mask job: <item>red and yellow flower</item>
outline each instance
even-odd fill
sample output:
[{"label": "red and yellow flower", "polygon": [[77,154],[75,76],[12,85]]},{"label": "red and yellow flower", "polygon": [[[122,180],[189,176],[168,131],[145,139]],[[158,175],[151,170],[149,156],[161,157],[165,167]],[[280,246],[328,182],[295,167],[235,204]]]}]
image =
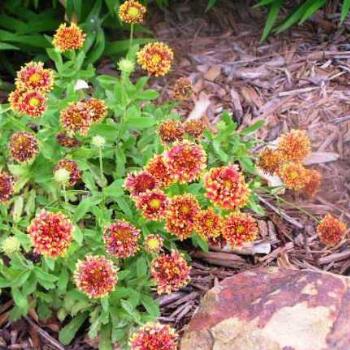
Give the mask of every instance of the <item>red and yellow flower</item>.
[{"label": "red and yellow flower", "polygon": [[18,113],[22,115],[29,115],[30,117],[37,118],[41,116],[45,112],[47,108],[47,97],[39,91],[33,90],[21,90],[17,89],[10,93],[9,97],[10,107],[13,111]]},{"label": "red and yellow flower", "polygon": [[65,254],[71,243],[73,238],[72,234],[74,228],[70,220],[62,213],[55,213],[42,210],[32,221],[30,225],[27,229],[27,231],[31,238],[35,252],[51,258],[56,258]]},{"label": "red and yellow flower", "polygon": [[278,144],[278,149],[281,153],[284,160],[291,161],[300,162],[306,158],[310,154],[311,150],[311,145],[310,140],[306,132],[302,130],[291,130],[290,132],[285,134],[280,137]]},{"label": "red and yellow flower", "polygon": [[258,161],[258,165],[262,170],[268,174],[275,174],[276,172],[283,162],[283,160],[282,153],[278,150],[274,150],[270,148],[266,148],[260,152]]},{"label": "red and yellow flower", "polygon": [[53,87],[54,78],[52,69],[45,69],[43,62],[33,62],[33,61],[26,64],[17,72],[16,85],[17,89],[22,90],[20,91],[27,90],[32,90],[39,91],[44,93],[50,91]]},{"label": "red and yellow flower", "polygon": [[140,235],[140,231],[135,227],[131,224],[123,220],[119,220],[105,228],[104,233],[104,240],[106,248],[108,253],[118,258],[127,258],[135,255],[139,248],[138,242]]},{"label": "red and yellow flower", "polygon": [[157,42],[146,44],[137,54],[138,63],[143,69],[147,71],[149,75],[158,76],[164,76],[170,71],[174,57],[174,54],[171,48],[167,45],[163,43]]},{"label": "red and yellow flower", "polygon": [[149,220],[159,221],[164,219],[169,201],[167,197],[164,192],[158,189],[153,190],[148,190],[145,192],[141,193],[135,198],[136,206],[141,212],[144,217]]},{"label": "red and yellow flower", "polygon": [[118,281],[117,275],[117,271],[114,267],[112,261],[108,260],[103,256],[88,256],[83,260],[78,262],[74,274],[74,278],[77,288],[91,298],[101,298],[107,295],[113,291]]},{"label": "red and yellow flower", "polygon": [[55,172],[60,169],[64,169],[68,171],[69,175],[69,179],[68,184],[69,186],[73,186],[78,183],[81,177],[81,172],[76,162],[72,160],[67,159],[63,159],[58,162],[54,168],[54,172]]},{"label": "red and yellow flower", "polygon": [[91,98],[85,102],[86,105],[89,110],[89,112],[92,122],[95,123],[101,122],[107,115],[107,111],[108,111],[106,103],[102,100],[95,98]]},{"label": "red and yellow flower", "polygon": [[278,174],[282,180],[286,188],[292,190],[296,191],[300,191],[304,189],[306,184],[308,181],[308,172],[306,168],[300,163],[296,162],[288,162],[281,165],[278,171]]},{"label": "red and yellow flower", "polygon": [[339,243],[343,240],[345,236],[347,231],[347,227],[344,222],[334,217],[330,214],[327,214],[321,221],[317,227],[317,232],[321,242],[325,244],[330,246],[335,245]]},{"label": "red and yellow flower", "polygon": [[196,223],[196,219],[200,211],[200,206],[196,198],[191,194],[186,194],[173,197],[169,202],[166,214],[166,229],[171,233],[178,237],[181,240],[185,239],[190,237],[195,228]]},{"label": "red and yellow flower", "polygon": [[186,133],[196,139],[200,139],[203,135],[204,132],[207,128],[207,126],[205,122],[201,119],[194,119],[192,120],[187,120],[184,124],[184,128]]},{"label": "red and yellow flower", "polygon": [[63,52],[80,49],[83,45],[85,41],[86,35],[75,23],[71,23],[68,27],[66,23],[62,23],[59,27],[56,32],[53,39],[52,43],[55,48],[60,51]]},{"label": "red and yellow flower", "polygon": [[193,93],[193,87],[191,82],[188,78],[182,77],[178,79],[177,79],[174,85],[173,90],[173,98],[179,101],[182,101],[190,99]]},{"label": "red and yellow flower", "polygon": [[144,245],[143,245],[146,252],[152,254],[159,254],[163,247],[163,239],[160,235],[156,234],[149,234],[144,240]]},{"label": "red and yellow flower", "polygon": [[176,291],[185,286],[189,283],[190,279],[190,273],[191,267],[187,263],[183,256],[177,251],[172,251],[171,254],[163,254],[157,257],[152,261],[151,268],[151,274],[153,278],[157,285],[157,290],[158,294],[171,293]]},{"label": "red and yellow flower", "polygon": [[9,149],[11,158],[21,163],[28,162],[32,161],[36,156],[38,154],[39,150],[38,142],[34,134],[29,132],[24,132],[20,131],[22,132],[17,132],[13,134],[10,138],[9,145]]},{"label": "red and yellow flower", "polygon": [[307,197],[311,198],[315,196],[315,195],[318,191],[321,185],[322,177],[322,176],[319,171],[312,169],[307,169],[307,179],[302,191]]},{"label": "red and yellow flower", "polygon": [[130,343],[130,350],[177,350],[177,344],[178,336],[173,328],[168,325],[163,325],[159,323],[147,323],[131,336]]},{"label": "red and yellow flower", "polygon": [[184,135],[184,130],[181,122],[177,120],[171,119],[162,122],[159,126],[158,132],[161,139],[162,143],[166,145],[173,142],[182,140]]},{"label": "red and yellow flower", "polygon": [[0,203],[4,203],[8,201],[12,196],[14,191],[14,180],[13,176],[6,172],[2,171],[0,171]]},{"label": "red and yellow flower", "polygon": [[195,230],[200,236],[206,240],[211,239],[218,237],[221,233],[222,229],[222,219],[211,207],[205,210],[201,210],[198,214],[196,218],[195,225]]},{"label": "red and yellow flower", "polygon": [[158,183],[160,188],[164,188],[167,187],[173,183],[174,181],[172,177],[168,167],[163,156],[161,155],[155,155],[147,164],[145,168],[145,170],[149,173],[155,178]]},{"label": "red and yellow flower", "polygon": [[56,135],[56,140],[59,145],[63,147],[69,148],[73,148],[78,147],[81,145],[80,141],[74,137],[72,137],[68,135],[64,132],[61,132]]},{"label": "red and yellow flower", "polygon": [[147,191],[148,190],[153,190],[157,188],[158,187],[158,183],[155,177],[148,172],[146,171],[138,171],[140,172],[129,173],[124,183],[124,188],[130,192],[132,196],[137,196]]},{"label": "red and yellow flower", "polygon": [[258,228],[256,220],[252,216],[248,214],[242,213],[232,213],[223,220],[222,232],[222,236],[224,237],[231,247],[241,246],[244,242],[245,243],[253,241],[257,238],[258,232]]},{"label": "red and yellow flower", "polygon": [[139,24],[143,23],[147,10],[145,6],[142,5],[139,1],[131,0],[127,0],[122,4],[120,5],[119,10],[119,16],[122,21],[126,23],[133,24]]},{"label": "red and yellow flower", "polygon": [[237,208],[241,208],[247,204],[250,192],[242,173],[238,171],[237,166],[232,165],[210,169],[204,176],[204,186],[206,190],[206,197],[216,205],[223,209],[233,210]]},{"label": "red and yellow flower", "polygon": [[87,106],[87,104],[81,101],[82,102],[78,102],[72,103],[67,107],[61,111],[60,116],[60,122],[62,126],[68,133],[73,134],[78,133],[82,135],[87,135],[88,132],[93,121],[92,120],[90,110]]},{"label": "red and yellow flower", "polygon": [[192,182],[199,179],[203,170],[206,168],[206,163],[207,157],[205,151],[201,145],[187,141],[182,142],[174,144],[165,154],[166,163],[172,176],[174,180],[180,183],[185,183]]}]

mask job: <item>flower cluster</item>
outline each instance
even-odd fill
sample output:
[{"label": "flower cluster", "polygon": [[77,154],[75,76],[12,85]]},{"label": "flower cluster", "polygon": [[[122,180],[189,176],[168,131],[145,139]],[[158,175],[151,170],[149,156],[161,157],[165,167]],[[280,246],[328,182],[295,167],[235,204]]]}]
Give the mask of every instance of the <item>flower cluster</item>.
[{"label": "flower cluster", "polygon": [[321,174],[315,170],[305,168],[302,164],[303,160],[311,153],[311,143],[305,131],[299,130],[291,130],[290,132],[283,135],[279,138],[276,149],[267,148],[263,149],[259,156],[258,165],[262,170],[271,175],[277,174],[282,180],[286,188],[303,193],[309,197],[313,197],[317,192],[321,183]]},{"label": "flower cluster", "polygon": [[152,277],[157,285],[157,290],[158,294],[170,293],[176,291],[185,286],[189,283],[190,279],[190,271],[191,269],[182,255],[177,251],[173,251],[169,254],[162,254],[157,257],[152,261],[151,272]]},{"label": "flower cluster", "polygon": [[14,189],[14,177],[6,172],[0,171],[0,203],[4,203],[6,202],[12,197]]},{"label": "flower cluster", "polygon": [[126,0],[119,8],[119,16],[122,21],[126,23],[133,24],[138,24],[143,23],[147,10],[145,6],[143,6],[140,2],[133,0]]},{"label": "flower cluster", "polygon": [[83,260],[78,262],[74,274],[74,279],[77,286],[79,290],[83,292],[91,298],[101,298],[107,295],[114,290],[118,280],[117,275],[117,271],[114,267],[112,262],[103,256],[88,256]]},{"label": "flower cluster", "polygon": [[53,45],[58,51],[63,52],[80,49],[83,45],[85,41],[86,35],[75,23],[71,23],[68,27],[66,23],[62,23],[56,31],[52,43]]},{"label": "flower cluster", "polygon": [[321,221],[317,227],[317,232],[321,242],[327,245],[333,246],[337,244],[342,241],[345,236],[347,229],[345,223],[334,217],[330,214],[327,214]]},{"label": "flower cluster", "polygon": [[27,230],[31,238],[35,251],[38,253],[52,258],[56,258],[65,254],[71,243],[73,238],[73,226],[70,220],[63,214],[59,212],[58,213],[54,213],[42,210],[32,221]]},{"label": "flower cluster", "polygon": [[177,344],[178,336],[173,328],[168,325],[163,325],[159,323],[147,323],[131,336],[130,342],[130,350],[177,350]]}]

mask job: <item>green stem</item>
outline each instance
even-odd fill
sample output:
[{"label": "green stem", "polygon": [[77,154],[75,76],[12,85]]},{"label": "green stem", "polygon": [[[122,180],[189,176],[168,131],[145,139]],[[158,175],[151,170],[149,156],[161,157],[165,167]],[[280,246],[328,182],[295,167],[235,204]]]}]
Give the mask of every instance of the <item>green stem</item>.
[{"label": "green stem", "polygon": [[133,42],[134,30],[134,25],[132,22],[131,27],[130,34],[129,49],[130,50],[132,46]]},{"label": "green stem", "polygon": [[100,173],[101,183],[104,183],[104,176],[103,165],[102,148],[100,147],[98,148],[99,152],[99,161]]},{"label": "green stem", "polygon": [[66,186],[64,183],[62,186],[63,196],[64,194],[64,200],[66,204],[68,202],[67,197]]}]

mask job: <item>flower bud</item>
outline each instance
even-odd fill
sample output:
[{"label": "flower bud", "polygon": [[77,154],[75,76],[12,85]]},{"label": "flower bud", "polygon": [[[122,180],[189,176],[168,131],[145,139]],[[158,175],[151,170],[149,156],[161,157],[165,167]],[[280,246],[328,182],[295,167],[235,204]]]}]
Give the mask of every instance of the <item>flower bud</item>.
[{"label": "flower bud", "polygon": [[135,68],[135,63],[131,60],[126,58],[122,58],[118,63],[118,67],[120,71],[124,73],[129,75],[130,74],[134,72]]},{"label": "flower bud", "polygon": [[64,168],[60,168],[54,172],[54,178],[56,182],[62,185],[67,185],[70,179],[70,174],[68,170]]},{"label": "flower bud", "polygon": [[105,138],[99,135],[97,135],[93,137],[91,142],[93,146],[97,147],[98,148],[103,148],[105,146],[106,142]]},{"label": "flower bud", "polygon": [[8,256],[12,255],[20,250],[20,242],[16,237],[12,236],[7,238],[2,242],[1,249],[4,253],[4,254]]}]

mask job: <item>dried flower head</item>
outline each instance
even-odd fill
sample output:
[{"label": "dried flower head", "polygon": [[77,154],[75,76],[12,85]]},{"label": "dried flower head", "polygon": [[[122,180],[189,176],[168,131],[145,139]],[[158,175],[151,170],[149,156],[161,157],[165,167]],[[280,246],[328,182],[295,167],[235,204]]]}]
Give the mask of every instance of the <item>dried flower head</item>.
[{"label": "dried flower head", "polygon": [[0,171],[0,203],[4,203],[8,201],[12,196],[14,191],[14,178],[9,173],[2,171]]},{"label": "dried flower head", "polygon": [[187,120],[184,124],[184,126],[185,132],[191,136],[196,139],[200,139],[203,135],[203,134],[207,127],[206,123],[201,119],[193,119],[191,120]]},{"label": "dried flower head", "polygon": [[180,183],[186,183],[194,181],[199,179],[203,170],[206,168],[206,163],[207,157],[205,151],[201,145],[187,141],[182,141],[184,142],[174,144],[165,154],[165,159],[170,172],[174,180]]},{"label": "dried flower head", "polygon": [[191,194],[185,194],[173,197],[170,201],[168,205],[166,216],[166,229],[171,233],[178,237],[181,240],[188,238],[191,235],[195,228],[196,220],[198,214],[200,210],[200,206],[196,198]]},{"label": "dried flower head", "polygon": [[330,214],[326,214],[317,227],[317,232],[320,240],[323,244],[331,246],[335,245],[341,242],[344,238],[347,231],[347,227],[344,222],[334,217]]},{"label": "dried flower head", "polygon": [[113,291],[118,281],[117,275],[117,271],[114,267],[112,261],[108,260],[103,256],[86,256],[84,260],[77,263],[75,272],[74,273],[74,278],[77,288],[83,292],[91,298],[101,298],[107,295]]},{"label": "dried flower head", "polygon": [[63,186],[66,186],[68,183],[69,185],[70,175],[69,171],[64,168],[59,168],[58,170],[54,171],[54,180],[59,184]]},{"label": "dried flower head", "polygon": [[21,247],[20,241],[15,236],[12,236],[8,237],[4,240],[3,241],[1,245],[1,250],[5,255],[10,256],[20,251]]},{"label": "dried flower head", "polygon": [[144,217],[149,220],[159,221],[164,219],[166,211],[168,204],[168,199],[164,192],[158,189],[153,190],[148,190],[145,192],[141,193],[135,198],[136,204],[137,209],[139,209]]},{"label": "dried flower head", "polygon": [[278,149],[281,153],[284,159],[288,161],[293,161],[300,162],[306,158],[310,153],[311,149],[311,145],[310,140],[306,132],[302,130],[291,130],[290,132],[285,134],[280,137],[278,144]]},{"label": "dried flower head", "polygon": [[31,238],[35,252],[51,258],[56,258],[65,254],[71,243],[73,238],[73,226],[70,220],[62,213],[55,213],[42,210],[32,221],[27,230]]},{"label": "dried flower head", "polygon": [[134,72],[135,70],[135,65],[134,61],[131,60],[127,58],[123,58],[118,61],[118,67],[121,72],[126,74],[128,75]]},{"label": "dried flower head", "polygon": [[171,48],[167,45],[163,43],[157,42],[146,44],[137,54],[137,59],[138,63],[143,69],[147,71],[149,75],[160,76],[164,76],[170,71],[172,63],[174,58],[174,54]]},{"label": "dried flower head", "polygon": [[99,135],[97,135],[93,137],[91,141],[91,144],[96,147],[100,149],[104,148],[105,144],[106,144],[106,140],[103,136]]},{"label": "dried flower head", "polygon": [[256,221],[253,217],[248,214],[240,213],[232,213],[224,219],[222,233],[223,237],[226,239],[230,246],[234,247],[242,245],[244,243],[253,241],[257,238],[258,232],[258,227]]},{"label": "dried flower head", "polygon": [[76,102],[71,104],[60,112],[60,122],[62,126],[67,132],[71,134],[78,133],[82,135],[87,135],[87,134],[92,123],[93,122],[90,111],[86,103],[82,102]]},{"label": "dried flower head", "polygon": [[318,191],[320,187],[322,179],[322,176],[319,171],[312,169],[306,169],[307,171],[307,179],[303,188],[302,191],[307,197],[311,198],[315,196],[315,195]]},{"label": "dried flower head", "polygon": [[10,106],[13,111],[18,113],[22,115],[27,115],[34,118],[38,118],[46,111],[47,107],[47,99],[45,95],[38,91],[32,90],[20,90],[16,89],[16,90],[10,93],[9,98]]},{"label": "dried flower head", "polygon": [[119,8],[119,16],[122,21],[126,23],[133,24],[138,24],[143,23],[147,10],[145,6],[143,6],[140,2],[133,0],[126,0]]},{"label": "dried flower head", "polygon": [[278,169],[283,162],[283,158],[281,152],[277,150],[274,150],[270,148],[265,148],[260,152],[258,161],[258,165],[262,170],[268,174],[275,174]]},{"label": "dried flower head", "polygon": [[52,69],[45,69],[43,62],[33,62],[33,61],[26,64],[17,72],[16,87],[21,90],[34,90],[42,92],[46,92],[50,91],[53,87],[54,78]]},{"label": "dried flower head", "polygon": [[162,249],[163,245],[163,239],[160,235],[156,234],[149,234],[144,240],[144,248],[147,253],[154,254],[159,254]]},{"label": "dried flower head", "polygon": [[283,164],[282,164],[278,170],[278,174],[282,180],[286,188],[292,190],[297,191],[301,191],[305,186],[308,180],[308,172],[306,168],[300,163],[296,162],[288,162]]},{"label": "dried flower head", "polygon": [[131,336],[130,343],[130,350],[177,350],[177,344],[178,336],[173,328],[168,325],[163,325],[159,323],[147,323]]},{"label": "dried flower head", "polygon": [[56,32],[53,39],[52,43],[55,48],[60,51],[63,52],[80,49],[83,45],[86,37],[86,35],[75,23],[71,23],[68,27],[66,23],[62,23],[59,27]]},{"label": "dried flower head", "polygon": [[15,132],[10,138],[9,145],[9,149],[11,157],[18,162],[22,163],[31,161],[35,158],[39,151],[38,141],[33,133],[27,132]]},{"label": "dried flower head", "polygon": [[166,293],[169,294],[176,291],[185,286],[189,283],[190,279],[190,271],[191,269],[182,255],[177,251],[172,251],[171,254],[163,254],[157,257],[152,261],[151,268],[151,274],[153,278],[157,285],[157,290],[158,294],[162,294]]},{"label": "dried flower head", "polygon": [[107,115],[107,107],[106,103],[102,100],[95,98],[91,98],[85,102],[86,105],[89,110],[89,112],[92,122],[95,123],[101,122]]},{"label": "dried flower head", "polygon": [[204,175],[204,186],[206,190],[206,197],[216,205],[224,209],[232,210],[243,207],[247,204],[250,192],[242,173],[238,171],[237,166],[232,165],[209,169],[211,170]]},{"label": "dried flower head", "polygon": [[119,220],[105,228],[104,233],[104,240],[106,248],[108,253],[118,258],[127,258],[135,255],[139,248],[138,243],[140,232],[138,229],[131,224],[123,220]]},{"label": "dried flower head", "polygon": [[171,119],[162,122],[159,126],[158,132],[161,139],[162,143],[166,144],[182,140],[184,135],[184,130],[182,125],[180,121]]},{"label": "dried flower head", "polygon": [[201,210],[198,214],[196,218],[195,225],[195,230],[202,238],[206,240],[218,237],[221,233],[222,227],[222,219],[211,207],[205,210]]},{"label": "dried flower head", "polygon": [[63,147],[69,148],[73,148],[78,147],[81,145],[81,142],[77,139],[68,135],[64,132],[61,132],[56,135],[56,139],[57,143]]},{"label": "dried flower head", "polygon": [[132,196],[137,196],[144,192],[148,190],[152,190],[158,187],[158,185],[157,181],[153,175],[146,171],[141,171],[139,172],[129,173],[124,183],[124,188],[130,192]]},{"label": "dried flower head", "polygon": [[149,173],[155,178],[158,183],[160,188],[163,188],[167,187],[172,184],[174,180],[173,179],[167,165],[163,156],[161,155],[155,155],[147,164],[145,168],[145,170]]},{"label": "dried flower head", "polygon": [[190,99],[193,93],[193,87],[191,81],[187,78],[183,77],[178,79],[177,79],[173,87],[173,98],[179,101],[182,101]]},{"label": "dried flower head", "polygon": [[54,172],[58,171],[60,169],[65,169],[69,174],[69,178],[68,185],[70,186],[74,186],[80,180],[81,176],[81,172],[76,162],[72,160],[66,159],[61,159],[56,165],[54,168]]}]

